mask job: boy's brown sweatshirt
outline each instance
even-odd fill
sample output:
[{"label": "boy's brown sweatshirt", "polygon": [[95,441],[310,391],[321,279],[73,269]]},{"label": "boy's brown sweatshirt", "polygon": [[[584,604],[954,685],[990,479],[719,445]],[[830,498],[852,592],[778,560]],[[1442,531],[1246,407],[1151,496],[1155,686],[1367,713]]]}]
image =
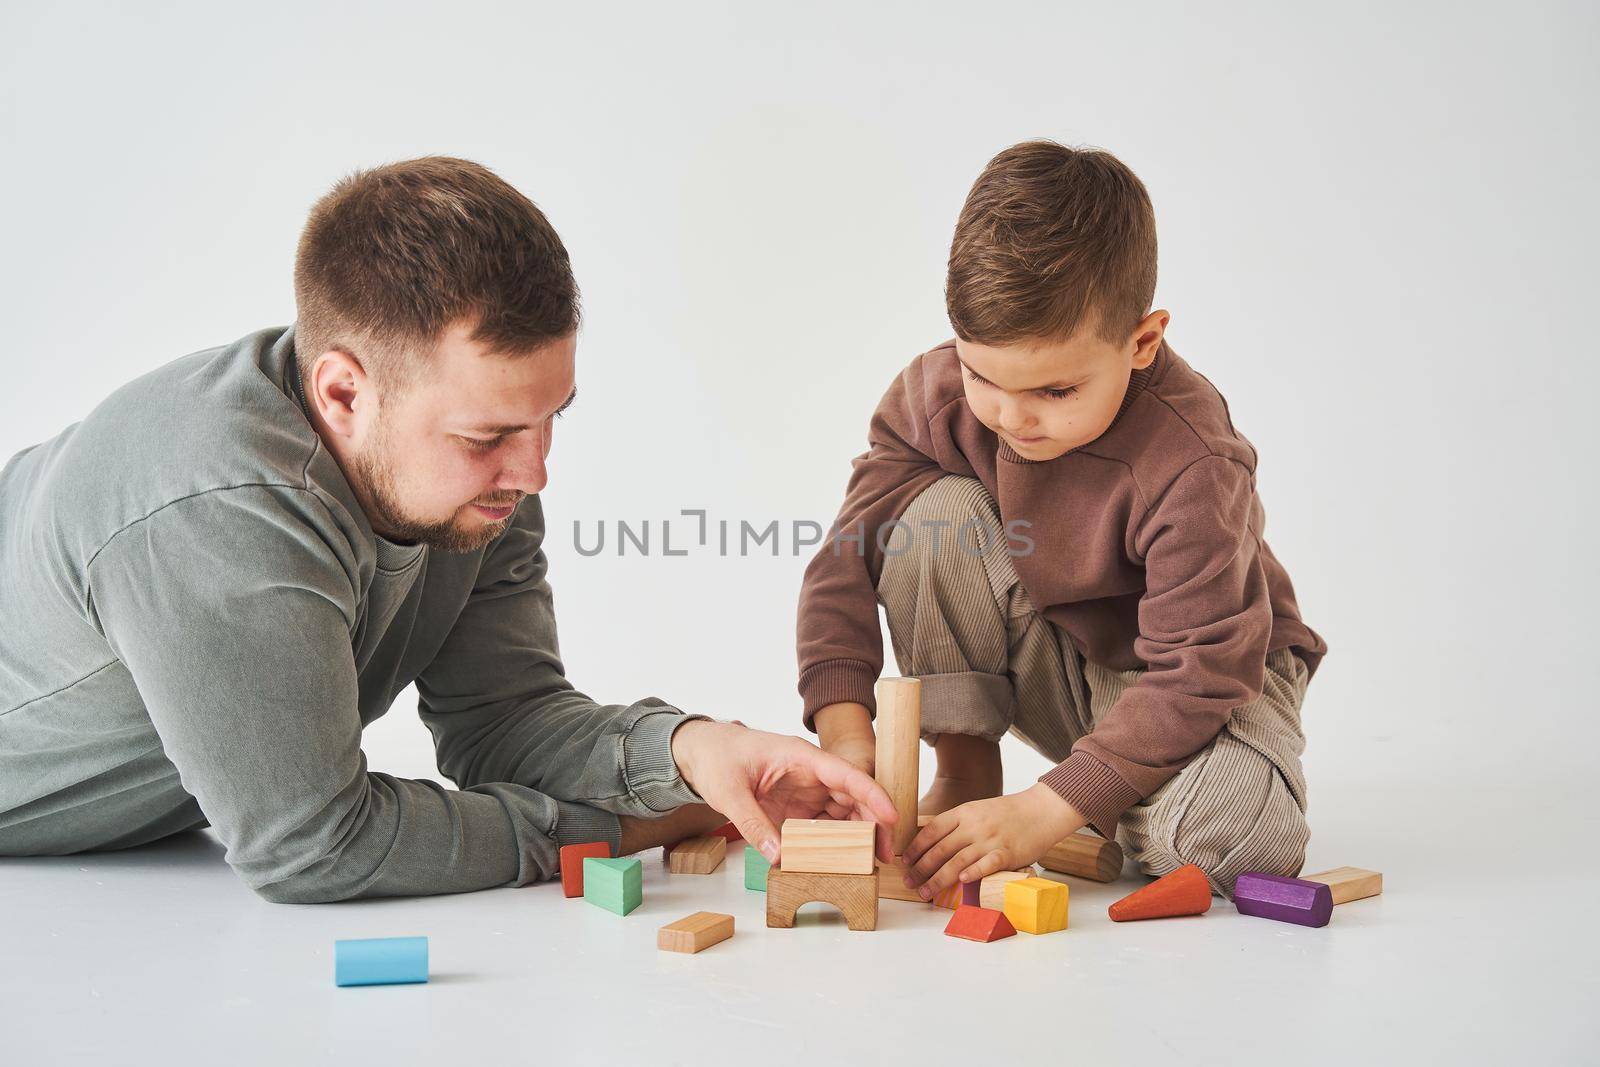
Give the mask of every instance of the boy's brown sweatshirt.
[{"label": "boy's brown sweatshirt", "polygon": [[1223,396],[1163,341],[1151,366],[1133,374],[1117,417],[1100,437],[1049,462],[1026,461],[975,418],[965,400],[954,340],[918,356],[894,381],[871,419],[868,451],[857,458],[834,533],[807,567],[798,610],[799,685],[807,728],[819,707],[848,700],[874,708],[873,687],[883,660],[875,588],[891,523],[931,484],[948,473],[978,478],[999,505],[1003,524],[1034,542],[1014,541],[1016,570],[1037,610],[1068,633],[1085,658],[1106,667],[1146,671],[1062,763],[1040,778],[1074,806],[1100,834],[1113,837],[1121,812],[1157,790],[1215,737],[1233,710],[1261,693],[1267,652],[1291,646],[1314,673],[1327,645],[1302,622],[1289,577],[1264,540],[1264,512],[1255,490],[1256,451],[1234,428]]}]

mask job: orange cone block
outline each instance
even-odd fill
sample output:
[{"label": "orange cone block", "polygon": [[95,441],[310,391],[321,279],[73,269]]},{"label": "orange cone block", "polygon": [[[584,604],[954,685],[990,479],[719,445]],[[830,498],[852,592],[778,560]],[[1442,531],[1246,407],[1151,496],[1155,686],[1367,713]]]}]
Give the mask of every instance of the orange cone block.
[{"label": "orange cone block", "polygon": [[1108,912],[1113,921],[1127,921],[1203,914],[1210,909],[1212,898],[1211,887],[1205,874],[1198,866],[1189,863],[1110,905]]}]

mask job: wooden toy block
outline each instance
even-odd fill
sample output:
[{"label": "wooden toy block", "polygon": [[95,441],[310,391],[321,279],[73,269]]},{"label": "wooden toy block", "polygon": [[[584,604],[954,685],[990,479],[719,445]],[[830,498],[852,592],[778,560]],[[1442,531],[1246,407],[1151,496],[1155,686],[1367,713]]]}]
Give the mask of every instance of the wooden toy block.
[{"label": "wooden toy block", "polygon": [[783,871],[791,873],[874,875],[874,852],[875,822],[807,819],[787,819],[782,823],[779,865]]},{"label": "wooden toy block", "polygon": [[340,987],[370,985],[427,983],[429,977],[428,960],[428,939],[423,936],[386,938],[335,940],[335,984]]},{"label": "wooden toy block", "polygon": [[960,905],[943,931],[949,936],[986,943],[1015,935],[1016,930],[1005,914],[996,910],[970,905]]},{"label": "wooden toy block", "polygon": [[1312,927],[1326,926],[1331,917],[1333,905],[1331,888],[1326,884],[1295,878],[1270,875],[1258,872],[1245,872],[1237,877],[1234,888],[1234,903],[1239,913]]},{"label": "wooden toy block", "polygon": [[849,930],[875,930],[877,921],[877,876],[873,874],[846,874],[785,871],[779,866],[769,869],[767,885],[767,926],[774,928],[792,928],[795,924],[795,913],[801,905],[811,902],[821,902],[833,905],[843,913]]},{"label": "wooden toy block", "polygon": [[1016,929],[1034,934],[1041,934],[1066,929],[1068,924],[1069,887],[1062,883],[1037,877],[1030,877],[1007,882],[1004,887],[1004,914]]},{"label": "wooden toy block", "polygon": [[963,903],[964,887],[962,883],[958,882],[933,896],[929,902],[931,905],[949,910],[955,910]]},{"label": "wooden toy block", "polygon": [[1120,875],[1123,864],[1123,853],[1117,842],[1086,833],[1075,833],[1057,843],[1037,862],[1048,870],[1106,883],[1116,880]]},{"label": "wooden toy block", "polygon": [[998,911],[1004,911],[1004,886],[1010,882],[1034,876],[1034,869],[1030,866],[1016,871],[1001,871],[981,879],[978,903],[980,907]]},{"label": "wooden toy block", "polygon": [[1201,868],[1189,863],[1148,884],[1109,906],[1108,913],[1111,920],[1119,922],[1204,914],[1211,907],[1212,893],[1209,881]]},{"label": "wooden toy block", "polygon": [[738,843],[743,840],[742,835],[735,825],[730,821],[712,831],[712,835],[722,837],[727,841],[730,846]]},{"label": "wooden toy block", "polygon": [[875,760],[875,777],[894,805],[899,818],[890,831],[891,853],[898,858],[914,837],[918,826],[917,811],[919,791],[920,680],[915,678],[883,678],[878,681],[875,691],[876,707],[874,722],[876,737]]},{"label": "wooden toy block", "polygon": [[584,900],[624,917],[642,903],[642,868],[638,858],[590,858],[583,859]]},{"label": "wooden toy block", "polygon": [[735,921],[732,915],[701,911],[692,914],[660,928],[658,932],[658,950],[694,954],[732,937],[734,933]]},{"label": "wooden toy block", "polygon": [[920,903],[924,903],[916,890],[906,888],[903,881],[907,869],[902,864],[879,861],[878,870],[878,895],[880,899],[889,899]]},{"label": "wooden toy block", "polygon": [[721,867],[725,858],[728,841],[724,837],[712,835],[687,839],[674,846],[668,857],[669,872],[676,874],[711,874]]},{"label": "wooden toy block", "polygon": [[564,895],[569,898],[583,896],[583,860],[588,857],[609,858],[611,854],[609,842],[591,842],[564,846],[559,849],[559,866]]},{"label": "wooden toy block", "polygon": [[1304,880],[1325,884],[1330,887],[1333,902],[1335,906],[1355,900],[1379,895],[1382,891],[1382,873],[1354,867],[1341,867],[1319,873],[1301,876]]},{"label": "wooden toy block", "polygon": [[770,863],[756,847],[747,845],[744,851],[744,887],[749,890],[766,891],[768,882]]}]

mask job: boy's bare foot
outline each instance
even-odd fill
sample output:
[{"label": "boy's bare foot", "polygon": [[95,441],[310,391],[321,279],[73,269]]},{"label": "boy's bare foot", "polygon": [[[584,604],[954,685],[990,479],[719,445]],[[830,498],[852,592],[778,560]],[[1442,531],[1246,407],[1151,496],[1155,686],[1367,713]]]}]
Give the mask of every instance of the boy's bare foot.
[{"label": "boy's bare foot", "polygon": [[918,802],[918,816],[936,815],[970,801],[999,797],[1003,790],[998,778],[991,781],[978,781],[954,778],[938,775],[928,790]]},{"label": "boy's bare foot", "polygon": [[935,780],[919,802],[918,815],[936,815],[966,802],[997,797],[1003,793],[1003,773],[998,743],[967,735],[945,734],[938,737],[934,745],[938,764]]}]

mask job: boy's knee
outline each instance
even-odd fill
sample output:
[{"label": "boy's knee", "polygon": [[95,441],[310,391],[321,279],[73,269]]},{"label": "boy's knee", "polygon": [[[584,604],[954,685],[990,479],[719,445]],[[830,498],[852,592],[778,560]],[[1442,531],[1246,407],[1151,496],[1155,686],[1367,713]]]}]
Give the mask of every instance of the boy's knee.
[{"label": "boy's knee", "polygon": [[999,512],[992,498],[979,480],[967,476],[945,475],[921,492],[904,511],[900,519],[914,529],[958,529],[971,522],[994,523]]},{"label": "boy's knee", "polygon": [[1208,796],[1202,791],[1188,797],[1181,813],[1161,831],[1159,814],[1154,832],[1136,857],[1141,870],[1156,877],[1190,863],[1199,866],[1206,874],[1214,890],[1230,898],[1236,876],[1251,871],[1292,877],[1301,872],[1311,831],[1303,810],[1279,772],[1263,759],[1269,769],[1262,789],[1218,790]]}]

